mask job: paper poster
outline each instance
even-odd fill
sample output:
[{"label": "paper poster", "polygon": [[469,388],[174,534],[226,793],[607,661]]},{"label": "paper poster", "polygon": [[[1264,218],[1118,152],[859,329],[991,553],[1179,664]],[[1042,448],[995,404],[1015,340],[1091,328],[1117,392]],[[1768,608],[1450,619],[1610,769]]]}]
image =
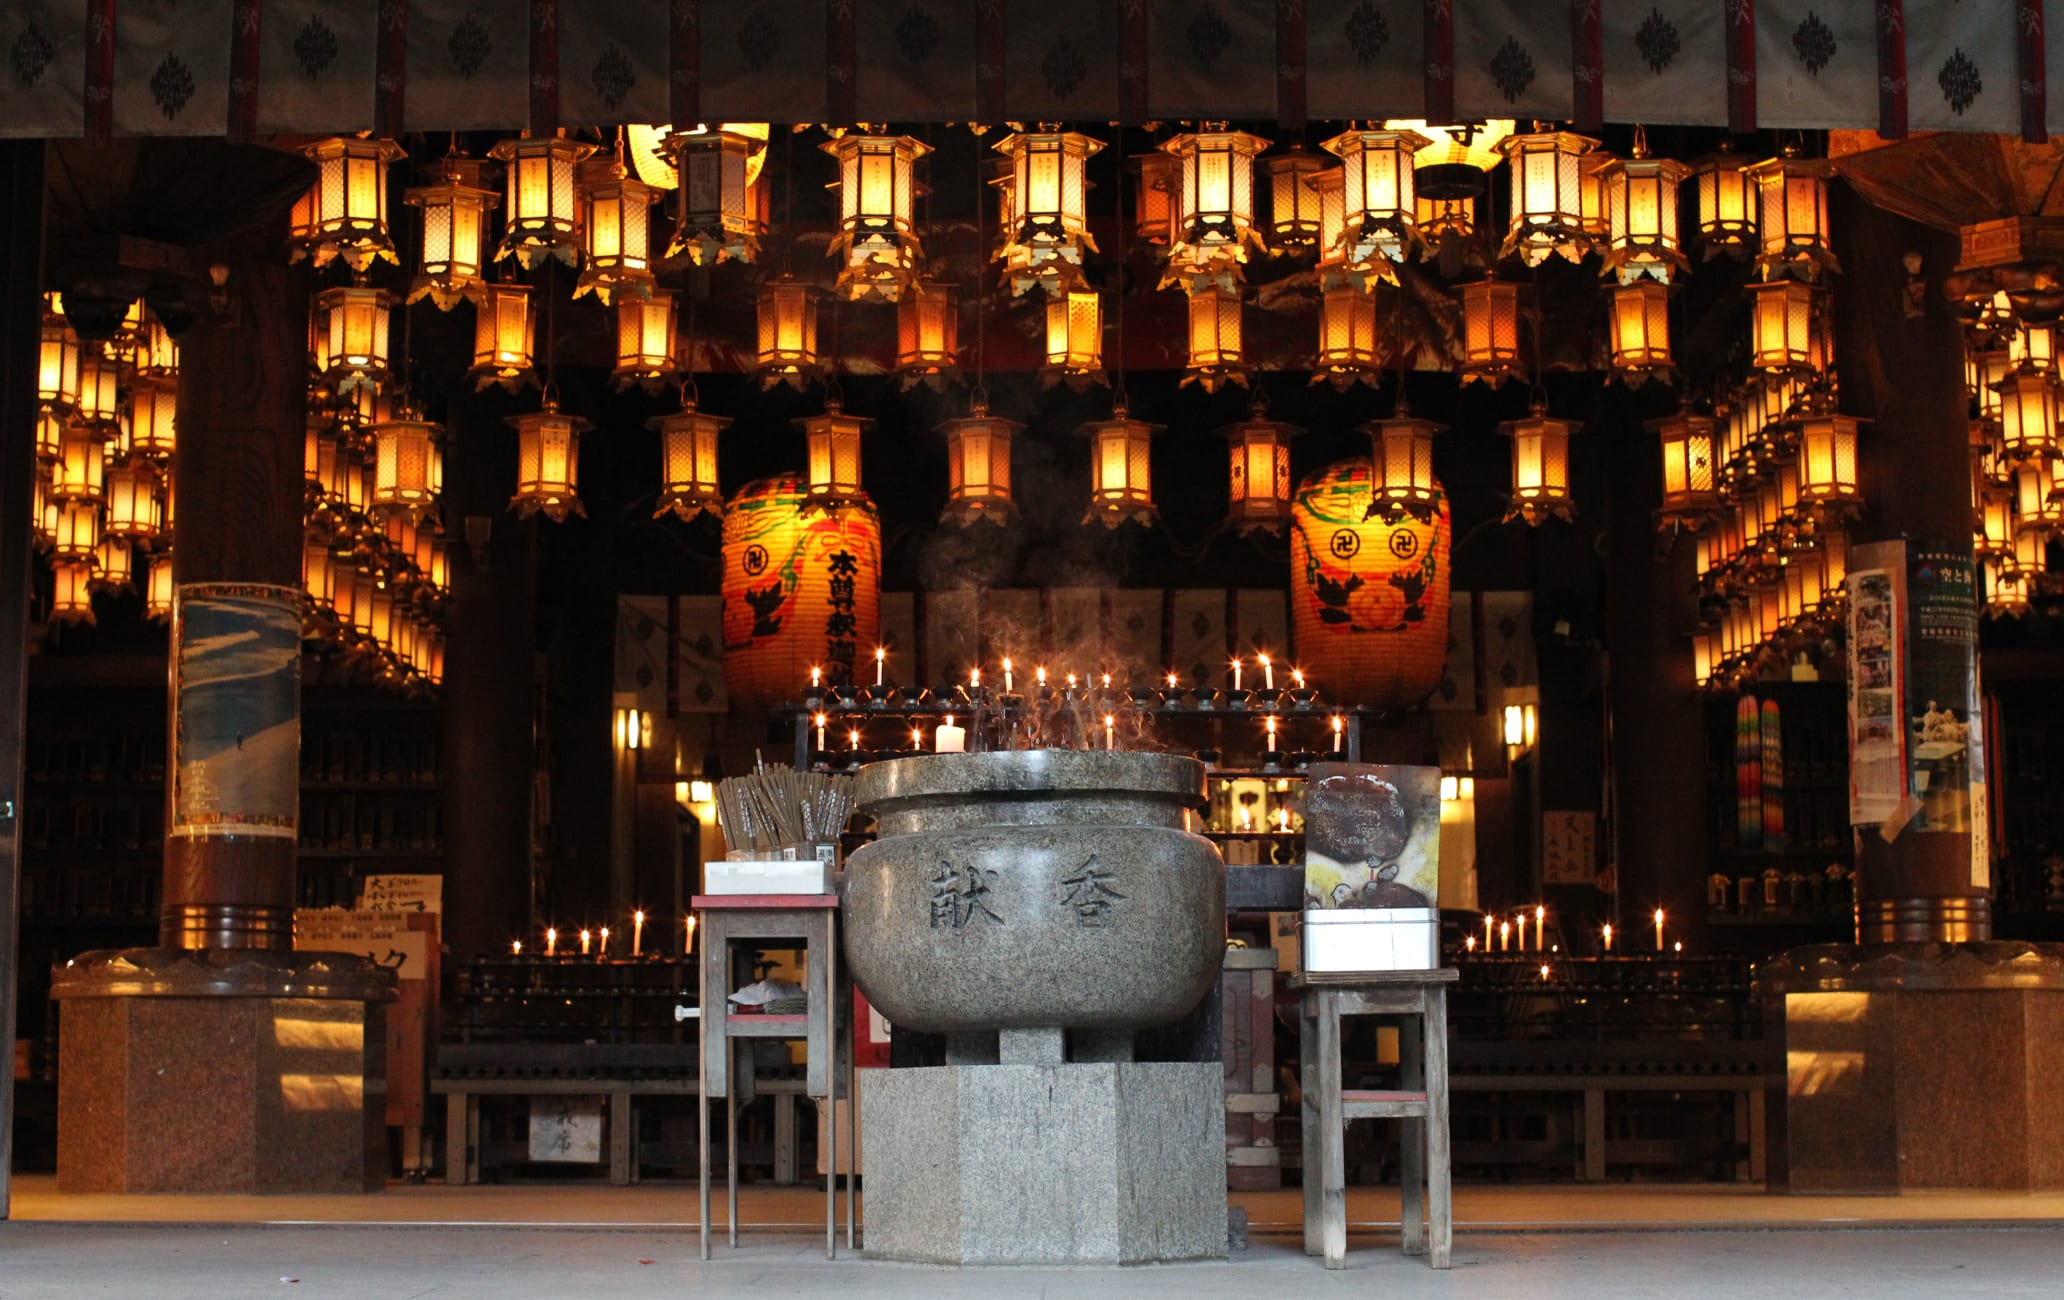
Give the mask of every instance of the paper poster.
[{"label": "paper poster", "polygon": [[1309,770],[1305,804],[1307,908],[1434,908],[1439,895],[1440,773],[1438,768],[1315,762]]},{"label": "paper poster", "polygon": [[1544,810],[1542,814],[1542,877],[1545,884],[1581,885],[1594,883],[1596,876],[1596,815],[1588,810],[1568,811]]},{"label": "paper poster", "polygon": [[[1906,761],[1902,669],[1904,654],[1901,610],[1905,574],[1898,567],[1853,567],[1847,578],[1849,601],[1848,623],[1851,822],[1859,826],[1883,824],[1898,813],[1905,793]],[[1862,561],[1897,560],[1900,543],[1883,543],[1854,547],[1850,553],[1852,567]]]},{"label": "paper poster", "polygon": [[1973,786],[1982,782],[1980,697],[1977,686],[1977,610],[1972,555],[1968,542],[1951,543],[1909,542],[1907,580],[1911,644],[1907,677],[1906,719],[1909,738],[1909,788],[1916,807],[1906,830],[1984,834],[1982,817],[1973,819]]},{"label": "paper poster", "polygon": [[272,584],[186,584],[177,589],[172,630],[174,761],[169,835],[176,837],[242,836],[293,839],[296,835],[299,790],[301,593],[298,589]]},{"label": "paper poster", "polygon": [[437,874],[421,875],[371,875],[366,877],[361,887],[359,907],[370,911],[442,913],[442,876]]},{"label": "paper poster", "polygon": [[411,928],[407,912],[334,909],[296,909],[294,946],[297,951],[342,953],[359,956],[393,971],[398,979],[409,980],[426,978],[429,931]]},{"label": "paper poster", "polygon": [[602,1098],[598,1096],[553,1097],[539,1096],[531,1098],[528,1149],[528,1159],[539,1162],[598,1163],[602,1160]]}]

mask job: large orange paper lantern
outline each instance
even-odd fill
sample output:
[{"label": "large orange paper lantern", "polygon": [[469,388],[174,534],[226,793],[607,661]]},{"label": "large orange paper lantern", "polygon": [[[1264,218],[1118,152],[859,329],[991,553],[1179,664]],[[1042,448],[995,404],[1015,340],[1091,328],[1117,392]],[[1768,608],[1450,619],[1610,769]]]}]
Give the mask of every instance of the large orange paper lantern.
[{"label": "large orange paper lantern", "polygon": [[1417,704],[1438,684],[1444,667],[1449,619],[1451,521],[1445,495],[1437,490],[1426,522],[1407,514],[1394,523],[1367,517],[1372,499],[1372,468],[1369,459],[1353,457],[1303,480],[1292,506],[1291,584],[1293,636],[1303,668],[1336,702],[1370,709]]},{"label": "large orange paper lantern", "polygon": [[805,479],[789,474],[748,483],[725,509],[723,533],[722,621],[727,685],[735,706],[762,708],[799,697],[815,667],[830,684],[857,680],[857,667],[879,642],[880,524],[875,508],[863,497],[837,512],[812,509]]}]

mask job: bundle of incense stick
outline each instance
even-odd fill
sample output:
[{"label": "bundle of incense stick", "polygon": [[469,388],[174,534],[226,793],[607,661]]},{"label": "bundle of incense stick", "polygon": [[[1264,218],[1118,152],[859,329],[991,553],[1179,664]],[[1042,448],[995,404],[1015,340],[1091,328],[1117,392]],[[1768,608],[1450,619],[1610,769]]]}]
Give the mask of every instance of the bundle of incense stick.
[{"label": "bundle of incense stick", "polygon": [[729,852],[767,852],[784,846],[833,841],[843,829],[853,811],[850,778],[812,772],[797,772],[785,765],[759,763],[753,773],[720,781],[716,788],[722,829]]}]

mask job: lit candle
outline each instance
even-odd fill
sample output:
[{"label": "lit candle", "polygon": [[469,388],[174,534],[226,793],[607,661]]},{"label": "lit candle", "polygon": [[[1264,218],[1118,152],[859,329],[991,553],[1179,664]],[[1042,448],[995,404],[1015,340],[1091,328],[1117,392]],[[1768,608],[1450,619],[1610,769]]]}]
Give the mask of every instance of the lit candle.
[{"label": "lit candle", "polygon": [[1167,676],[1166,680],[1168,689],[1173,690],[1179,688],[1179,678],[1177,673],[1171,671]]},{"label": "lit candle", "polygon": [[1474,953],[1476,946],[1476,937],[1472,934],[1465,938],[1465,947],[1467,951]]},{"label": "lit candle", "polygon": [[1242,660],[1236,657],[1231,660],[1231,665],[1233,677],[1233,690],[1237,691],[1241,689]]},{"label": "lit candle", "polygon": [[946,715],[942,724],[935,731],[935,750],[939,753],[965,753],[966,730],[954,724],[953,715]]},{"label": "lit candle", "polygon": [[1273,690],[1273,672],[1272,663],[1267,653],[1258,654],[1258,662],[1264,673],[1264,689]]},{"label": "lit candle", "polygon": [[1006,656],[1002,661],[1002,666],[1004,674],[1004,689],[1006,694],[1012,693],[1014,688],[1013,675],[1013,660]]},{"label": "lit candle", "polygon": [[1252,818],[1249,810],[1243,806],[1240,810],[1241,831],[1245,832],[1251,832],[1253,828]]},{"label": "lit candle", "polygon": [[1549,977],[1550,967],[1546,964],[1543,964],[1539,967],[1540,977],[1545,982]]},{"label": "lit candle", "polygon": [[810,685],[813,691],[821,689],[821,668],[814,666],[810,670]]},{"label": "lit candle", "polygon": [[545,956],[556,956],[556,942],[557,936],[555,928],[548,927],[546,934],[546,949]]},{"label": "lit candle", "polygon": [[[1042,665],[1035,669],[1036,683],[1042,689],[1047,686],[1047,671]],[[1074,675],[1069,673],[1068,678],[1071,687],[1074,682]]]},{"label": "lit candle", "polygon": [[1535,937],[1537,950],[1545,950],[1544,930],[1545,920],[1545,906],[1537,905],[1535,912]]},{"label": "lit candle", "polygon": [[1287,807],[1279,807],[1276,812],[1280,831],[1287,834],[1290,830],[1290,813]]},{"label": "lit candle", "polygon": [[1343,746],[1344,718],[1336,714],[1331,718],[1331,724],[1333,735],[1333,752],[1337,753],[1341,752]]},{"label": "lit candle", "polygon": [[911,739],[913,750],[923,750],[921,726],[913,726],[911,733]]},{"label": "lit candle", "polygon": [[1683,945],[1681,941],[1675,941],[1673,944],[1673,953],[1681,954],[1683,950]]},{"label": "lit candle", "polygon": [[1664,950],[1664,935],[1665,913],[1662,908],[1657,908],[1653,915],[1656,939],[1656,949],[1659,954]]},{"label": "lit candle", "polygon": [[688,955],[693,952],[695,931],[697,927],[697,918],[691,913],[684,917],[684,956]]},{"label": "lit candle", "polygon": [[599,955],[606,957],[610,930],[606,925],[599,929]]},{"label": "lit candle", "polygon": [[1606,923],[1603,927],[1603,940],[1605,953],[1610,954],[1612,950],[1614,928],[1611,923]]},{"label": "lit candle", "polygon": [[1500,952],[1509,950],[1511,924],[1509,920],[1499,922],[1499,948]]},{"label": "lit candle", "polygon": [[1277,750],[1277,718],[1272,714],[1265,719],[1265,726],[1267,737],[1267,749],[1272,752]]},{"label": "lit candle", "polygon": [[1108,690],[1111,685],[1111,674],[1105,671],[1101,676],[1101,683],[1104,688]]},{"label": "lit candle", "polygon": [[588,929],[584,928],[579,931],[579,939],[582,956],[590,955],[591,945],[591,933]]},{"label": "lit candle", "polygon": [[1077,675],[1073,673],[1066,674],[1066,684],[1068,691],[1072,692],[1077,687]]},{"label": "lit candle", "polygon": [[1306,684],[1304,676],[1300,670],[1293,668],[1291,674],[1294,688],[1300,690],[1304,689]]},{"label": "lit candle", "polygon": [[641,910],[635,910],[633,916],[634,927],[633,938],[633,958],[642,956],[642,932],[645,921],[645,913]]},{"label": "lit candle", "polygon": [[875,680],[874,685],[879,689],[884,683],[884,672],[886,651],[884,647],[877,647],[874,653],[875,659]]},{"label": "lit candle", "polygon": [[1107,713],[1104,717],[1104,726],[1106,738],[1106,749],[1110,750],[1115,748],[1114,735],[1114,715]]},{"label": "lit candle", "polygon": [[970,673],[969,685],[971,693],[980,689],[981,681],[981,669],[977,666],[971,668]]},{"label": "lit candle", "polygon": [[1493,937],[1494,917],[1487,913],[1484,918],[1485,931],[1484,946],[1486,952],[1491,950]]},{"label": "lit candle", "polygon": [[522,940],[512,940],[512,955],[521,955],[522,949]]},{"label": "lit candle", "polygon": [[859,748],[860,736],[860,732],[858,728],[849,729],[849,750],[857,752]]},{"label": "lit candle", "polygon": [[816,737],[816,748],[820,751],[826,750],[826,729],[828,719],[826,713],[820,712],[815,715]]}]

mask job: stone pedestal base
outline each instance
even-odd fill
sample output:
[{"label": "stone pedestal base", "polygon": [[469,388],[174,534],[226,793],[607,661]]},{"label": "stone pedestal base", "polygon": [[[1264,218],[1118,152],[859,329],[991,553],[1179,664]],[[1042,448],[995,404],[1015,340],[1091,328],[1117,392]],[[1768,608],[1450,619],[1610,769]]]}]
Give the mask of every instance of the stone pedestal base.
[{"label": "stone pedestal base", "polygon": [[1891,1193],[1927,1189],[2042,1191],[2064,1188],[2064,1114],[2047,1101],[2057,1079],[2064,1078],[2064,962],[2055,946],[1989,943],[1958,945],[1910,944],[1797,951],[1764,970],[1774,1028],[1782,1030],[1786,1073],[1782,1119],[1771,1126],[1773,1185],[1811,1193]]},{"label": "stone pedestal base", "polygon": [[357,1192],[381,1189],[385,1171],[382,1007],[386,974],[359,959],[318,954],[138,950],[85,957],[61,974],[54,992],[61,1000],[58,1181],[60,1191],[83,1193],[228,1193]]},{"label": "stone pedestal base", "polygon": [[873,1072],[862,1094],[862,1155],[867,1174],[867,1256],[937,1264],[1108,1265],[1223,1258],[1227,1253],[1222,1066],[1210,1063],[975,1064]]}]

